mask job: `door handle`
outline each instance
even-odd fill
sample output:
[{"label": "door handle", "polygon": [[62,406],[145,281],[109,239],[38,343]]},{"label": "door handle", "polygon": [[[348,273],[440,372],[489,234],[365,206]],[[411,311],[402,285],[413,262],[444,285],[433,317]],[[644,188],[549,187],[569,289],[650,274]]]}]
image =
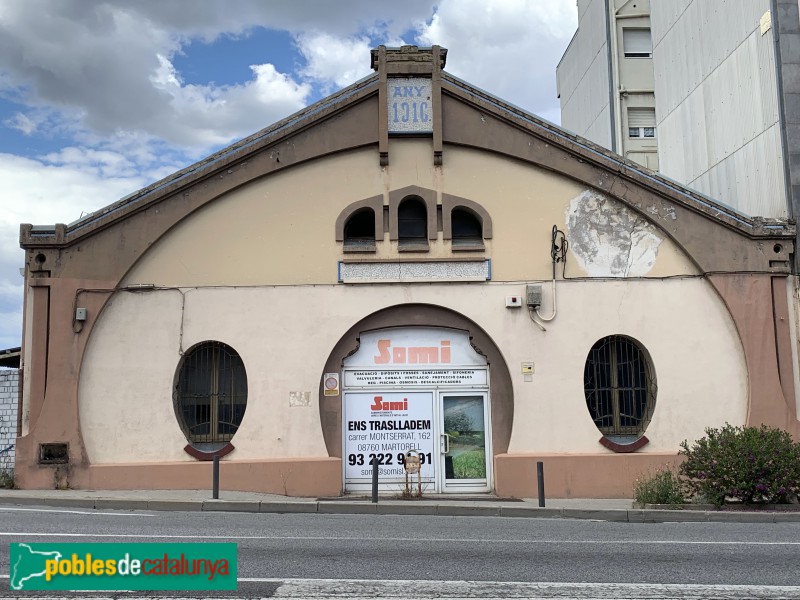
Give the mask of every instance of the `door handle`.
[{"label": "door handle", "polygon": [[451,437],[447,434],[441,434],[442,440],[444,443],[443,453],[448,454],[450,450],[450,446],[449,442]]}]

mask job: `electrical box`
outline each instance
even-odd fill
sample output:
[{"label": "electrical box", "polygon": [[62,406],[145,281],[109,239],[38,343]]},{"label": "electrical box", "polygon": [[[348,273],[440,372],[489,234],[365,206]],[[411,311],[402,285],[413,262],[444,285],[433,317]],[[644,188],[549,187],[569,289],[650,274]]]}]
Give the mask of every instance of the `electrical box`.
[{"label": "electrical box", "polygon": [[87,309],[85,308],[77,308],[76,311],[75,316],[75,320],[78,321],[86,321],[87,317]]},{"label": "electrical box", "polygon": [[526,302],[528,307],[536,309],[540,307],[542,303],[542,286],[538,284],[530,284],[526,286]]},{"label": "electrical box", "polygon": [[506,299],[505,306],[511,308],[522,307],[522,296],[507,296]]}]

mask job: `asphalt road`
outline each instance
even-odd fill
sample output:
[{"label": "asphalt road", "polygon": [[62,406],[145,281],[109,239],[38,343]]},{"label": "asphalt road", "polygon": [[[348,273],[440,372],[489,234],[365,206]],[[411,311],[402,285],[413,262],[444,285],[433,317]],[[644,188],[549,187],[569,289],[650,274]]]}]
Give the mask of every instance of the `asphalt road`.
[{"label": "asphalt road", "polygon": [[[229,541],[238,543],[239,595],[312,597],[325,593],[352,596],[355,585],[359,596],[368,597],[379,594],[378,585],[396,590],[399,597],[413,597],[421,592],[408,582],[390,584],[390,580],[475,581],[487,583],[460,590],[456,582],[445,587],[463,597],[474,597],[476,590],[493,591],[496,597],[520,597],[526,589],[528,597],[637,597],[755,597],[755,590],[763,589],[765,597],[799,597],[800,524],[667,523],[643,524],[556,519],[351,515],[106,511],[1,507],[0,514],[0,596],[9,596],[9,542],[174,542]],[[488,582],[552,583],[549,593],[540,586],[491,586]],[[739,595],[719,592],[727,586],[750,586]],[[607,584],[663,584],[655,587],[616,587]],[[706,596],[687,586],[711,586]],[[372,580],[380,583],[358,582],[345,585],[339,580]],[[439,593],[432,582],[426,593],[431,597]],[[768,590],[762,586],[790,586],[781,590]]]}]

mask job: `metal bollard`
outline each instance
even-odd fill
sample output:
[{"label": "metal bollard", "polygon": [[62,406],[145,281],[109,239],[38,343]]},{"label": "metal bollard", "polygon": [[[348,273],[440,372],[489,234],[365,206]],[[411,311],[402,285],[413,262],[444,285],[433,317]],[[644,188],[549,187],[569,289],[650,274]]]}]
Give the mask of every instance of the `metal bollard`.
[{"label": "metal bollard", "polygon": [[213,499],[219,499],[219,474],[220,456],[215,454],[213,457],[212,482]]},{"label": "metal bollard", "polygon": [[373,468],[372,475],[372,503],[378,503],[378,479],[379,467],[378,469],[379,462],[377,456],[373,458],[372,463]]},{"label": "metal bollard", "polygon": [[543,466],[543,462],[539,461],[537,464],[537,472],[538,494],[538,507],[545,507],[544,477]]}]

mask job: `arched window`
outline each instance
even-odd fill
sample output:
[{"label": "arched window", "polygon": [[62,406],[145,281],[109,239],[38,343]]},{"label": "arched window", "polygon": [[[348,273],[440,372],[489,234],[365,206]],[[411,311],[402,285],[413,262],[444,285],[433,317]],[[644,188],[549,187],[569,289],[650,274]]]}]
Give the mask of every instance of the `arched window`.
[{"label": "arched window", "polygon": [[653,413],[657,388],[655,374],[649,355],[634,339],[625,336],[615,335],[603,338],[594,344],[587,357],[584,374],[584,387],[588,410],[597,427],[604,436],[619,437],[622,443],[629,442],[643,434]]},{"label": "arched window", "polygon": [[204,450],[213,450],[223,446],[232,438],[242,421],[247,401],[247,378],[243,362],[234,349],[220,342],[210,341],[201,343],[186,352],[179,366],[174,397],[176,412],[182,428],[190,444]]},{"label": "arched window", "polygon": [[355,213],[349,217],[344,226],[344,247],[347,249],[362,249],[366,250],[375,248],[375,212],[370,208],[366,208]]},{"label": "arched window", "polygon": [[474,246],[483,244],[483,238],[482,225],[479,219],[472,212],[462,208],[454,208],[451,213],[452,231],[452,244],[455,246]]},{"label": "arched window", "polygon": [[398,238],[400,246],[407,245],[422,245],[427,246],[427,213],[425,204],[420,198],[414,197],[410,197],[403,200],[398,207]]}]

